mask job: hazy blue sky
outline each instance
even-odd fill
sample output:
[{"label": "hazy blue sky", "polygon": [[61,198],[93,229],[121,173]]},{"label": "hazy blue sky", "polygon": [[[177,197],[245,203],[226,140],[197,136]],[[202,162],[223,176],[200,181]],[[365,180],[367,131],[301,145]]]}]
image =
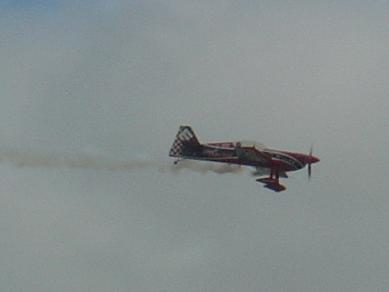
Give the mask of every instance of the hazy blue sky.
[{"label": "hazy blue sky", "polygon": [[[26,1],[0,1],[0,157],[0,291],[338,291],[386,291],[389,284],[388,184],[389,74],[389,1],[321,1],[158,1]],[[252,139],[275,148],[308,152],[311,143],[321,162],[313,167],[313,179],[308,183],[306,170],[293,173],[285,183],[289,190],[278,195],[263,189],[247,171],[236,174],[201,173],[186,169],[172,173],[167,153],[180,124],[191,124],[202,141]]]}]

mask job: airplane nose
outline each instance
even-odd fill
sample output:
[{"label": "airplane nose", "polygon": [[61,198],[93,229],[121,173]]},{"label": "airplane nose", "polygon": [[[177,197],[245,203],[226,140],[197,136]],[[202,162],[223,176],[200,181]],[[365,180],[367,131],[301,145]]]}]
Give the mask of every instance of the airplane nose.
[{"label": "airplane nose", "polygon": [[314,156],[310,156],[310,163],[316,163],[320,161],[320,159],[319,158]]}]

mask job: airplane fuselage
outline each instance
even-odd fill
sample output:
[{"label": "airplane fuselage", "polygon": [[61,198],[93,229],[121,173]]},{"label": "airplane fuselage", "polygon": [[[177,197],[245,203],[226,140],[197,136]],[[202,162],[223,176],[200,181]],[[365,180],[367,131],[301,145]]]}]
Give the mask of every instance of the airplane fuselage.
[{"label": "airplane fuselage", "polygon": [[304,168],[309,162],[313,163],[319,161],[316,157],[303,154],[270,149],[261,149],[261,155],[256,154],[257,149],[250,147],[237,147],[235,142],[226,143],[220,143],[204,144],[191,148],[189,146],[183,154],[182,158],[186,159],[201,160],[227,163],[274,169],[280,171],[286,172],[298,170]]}]

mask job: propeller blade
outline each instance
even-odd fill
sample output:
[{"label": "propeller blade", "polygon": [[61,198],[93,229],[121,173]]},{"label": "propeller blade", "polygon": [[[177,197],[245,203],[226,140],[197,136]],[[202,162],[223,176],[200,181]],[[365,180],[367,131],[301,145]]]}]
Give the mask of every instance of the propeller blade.
[{"label": "propeller blade", "polygon": [[312,159],[311,161],[313,150],[313,145],[311,145],[309,153],[308,171],[308,177],[309,181],[311,179],[312,171],[311,163]]}]

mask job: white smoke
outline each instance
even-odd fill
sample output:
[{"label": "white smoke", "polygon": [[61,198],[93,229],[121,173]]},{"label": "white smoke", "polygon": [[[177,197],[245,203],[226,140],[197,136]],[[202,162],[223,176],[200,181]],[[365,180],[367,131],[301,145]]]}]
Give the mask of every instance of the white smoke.
[{"label": "white smoke", "polygon": [[175,173],[177,173],[184,169],[187,169],[196,172],[204,174],[211,172],[219,174],[232,173],[238,173],[242,171],[243,169],[241,166],[229,164],[219,163],[203,162],[187,160],[184,160],[174,165],[169,166],[169,170]]},{"label": "white smoke", "polygon": [[0,161],[3,163],[7,163],[19,167],[35,167],[58,168],[67,168],[100,169],[104,170],[121,171],[151,167],[155,165],[155,161],[144,159],[137,159],[126,161],[120,161],[97,155],[92,155],[83,153],[71,154],[30,151],[10,150],[2,150],[0,153]]},{"label": "white smoke", "polygon": [[172,161],[164,161],[154,158],[142,158],[123,160],[113,159],[99,155],[93,155],[85,153],[69,154],[32,151],[9,150],[0,150],[0,163],[5,164],[9,164],[18,167],[43,168],[70,168],[87,169],[117,171],[134,171],[144,169],[156,169],[162,172],[178,173],[185,169],[204,174],[211,172],[219,174],[230,173],[236,173],[242,171],[242,167],[235,165],[184,160],[174,165]]}]

